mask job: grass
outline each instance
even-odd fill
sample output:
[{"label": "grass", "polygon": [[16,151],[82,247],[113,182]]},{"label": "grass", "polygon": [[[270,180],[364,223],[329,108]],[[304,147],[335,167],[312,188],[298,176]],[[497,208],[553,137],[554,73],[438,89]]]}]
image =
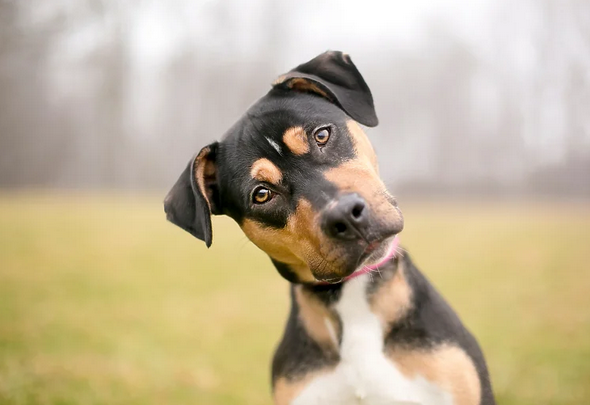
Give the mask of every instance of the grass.
[{"label": "grass", "polygon": [[[214,246],[209,250],[187,234],[165,222],[160,199],[153,196],[14,194],[0,194],[0,404],[269,404],[269,363],[288,312],[287,285],[271,266],[269,259],[246,240],[236,225],[226,218],[214,218]],[[481,343],[488,360],[499,404],[590,404],[590,269],[587,263],[590,250],[590,205],[568,203],[536,204],[467,204],[406,202],[400,198],[407,222],[401,240],[416,262],[450,302]]]}]

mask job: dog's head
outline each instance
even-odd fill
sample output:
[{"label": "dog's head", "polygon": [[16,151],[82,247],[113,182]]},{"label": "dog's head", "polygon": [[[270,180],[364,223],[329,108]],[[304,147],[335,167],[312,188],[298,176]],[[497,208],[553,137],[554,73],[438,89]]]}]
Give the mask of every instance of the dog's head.
[{"label": "dog's head", "polygon": [[211,214],[225,214],[235,219],[251,241],[270,256],[280,273],[291,282],[338,281],[365,265],[378,261],[386,253],[393,237],[403,229],[403,220],[395,200],[388,192],[379,177],[376,156],[368,139],[359,124],[375,127],[378,123],[370,90],[348,55],[337,52],[326,52],[275,80],[271,90],[247,111],[245,115],[227,132],[222,141],[205,146],[189,164],[165,199],[165,210],[169,220],[209,245],[212,241]]}]

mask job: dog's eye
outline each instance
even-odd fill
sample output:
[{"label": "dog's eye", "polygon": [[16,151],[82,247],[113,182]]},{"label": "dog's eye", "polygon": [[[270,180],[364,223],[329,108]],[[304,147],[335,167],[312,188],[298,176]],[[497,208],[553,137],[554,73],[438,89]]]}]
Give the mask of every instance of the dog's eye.
[{"label": "dog's eye", "polygon": [[252,195],[252,199],[254,203],[258,204],[262,204],[267,202],[270,201],[273,196],[272,191],[262,186],[258,186],[254,191]]},{"label": "dog's eye", "polygon": [[330,137],[330,129],[329,127],[325,127],[323,128],[319,128],[314,134],[314,138],[318,146],[324,146],[328,141]]}]

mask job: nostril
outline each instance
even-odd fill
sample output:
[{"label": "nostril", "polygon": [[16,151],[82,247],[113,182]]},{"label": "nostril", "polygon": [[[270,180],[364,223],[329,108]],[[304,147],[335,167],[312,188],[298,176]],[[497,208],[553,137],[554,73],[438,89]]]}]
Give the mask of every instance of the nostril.
[{"label": "nostril", "polygon": [[321,226],[324,232],[331,237],[341,240],[351,241],[363,238],[365,234],[369,231],[370,208],[365,199],[354,193],[341,196],[338,200],[328,206],[322,216],[322,222]]},{"label": "nostril", "polygon": [[338,222],[334,224],[334,229],[336,232],[336,234],[342,234],[346,232],[347,230],[347,225],[342,222]]},{"label": "nostril", "polygon": [[352,214],[353,218],[358,219],[360,218],[362,214],[365,207],[364,204],[360,203],[358,203],[353,207]]}]

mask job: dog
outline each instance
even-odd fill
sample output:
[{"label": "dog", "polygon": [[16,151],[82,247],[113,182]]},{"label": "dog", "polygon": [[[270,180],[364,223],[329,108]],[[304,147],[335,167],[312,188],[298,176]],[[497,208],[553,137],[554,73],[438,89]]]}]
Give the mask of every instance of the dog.
[{"label": "dog", "polygon": [[328,51],[279,77],[267,94],[255,103],[219,141],[206,146],[191,160],[164,200],[167,219],[210,246],[212,242],[211,215],[228,215],[236,221],[250,240],[268,255],[281,276],[291,283],[291,309],[284,334],[272,360],[272,385],[274,402],[279,405],[381,404],[490,405],[495,404],[486,362],[477,342],[451,308],[398,245],[404,221],[396,200],[387,190],[379,175],[375,152],[361,126],[374,127],[378,122],[371,91],[349,56],[340,52]]}]

